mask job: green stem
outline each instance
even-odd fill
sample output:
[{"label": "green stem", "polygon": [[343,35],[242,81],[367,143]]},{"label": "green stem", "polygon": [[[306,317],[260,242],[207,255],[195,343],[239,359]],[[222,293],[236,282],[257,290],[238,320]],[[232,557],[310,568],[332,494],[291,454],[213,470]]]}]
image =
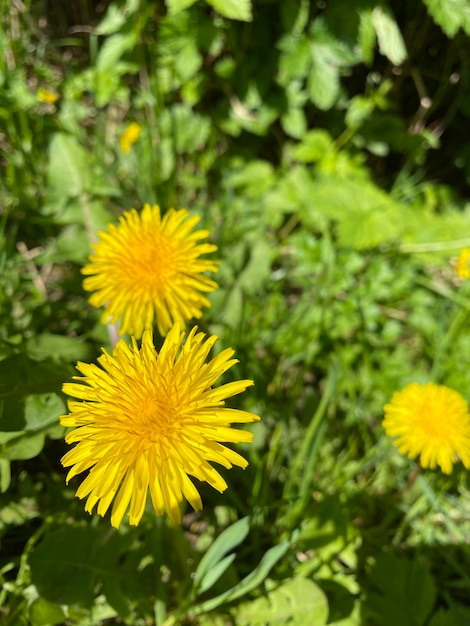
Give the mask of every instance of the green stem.
[{"label": "green stem", "polygon": [[293,487],[296,482],[297,477],[302,474],[303,476],[300,486],[298,495],[303,498],[308,490],[318,449],[315,443],[319,433],[326,414],[326,411],[337,385],[338,368],[336,364],[332,364],[329,369],[328,376],[323,396],[307,429],[300,449],[294,460],[293,466],[290,475],[290,479],[286,485],[286,491],[287,497],[293,497]]}]

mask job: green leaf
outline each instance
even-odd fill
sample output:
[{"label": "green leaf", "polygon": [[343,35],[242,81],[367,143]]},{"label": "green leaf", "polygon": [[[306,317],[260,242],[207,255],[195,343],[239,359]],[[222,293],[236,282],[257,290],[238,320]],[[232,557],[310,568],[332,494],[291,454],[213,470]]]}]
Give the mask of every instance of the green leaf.
[{"label": "green leaf", "polygon": [[100,569],[95,557],[97,548],[97,543],[102,534],[100,530],[91,527],[83,528],[68,527],[60,529],[46,536],[42,542],[34,548],[29,557],[29,562],[31,569],[32,582],[37,587],[39,594],[49,601],[59,604],[79,604],[85,607],[91,607],[95,596],[95,589],[98,573]]},{"label": "green leaf", "polygon": [[27,397],[25,407],[26,430],[33,432],[45,429],[52,425],[56,425],[59,421],[59,416],[63,414],[65,410],[65,404],[61,397],[54,393],[47,393],[43,394],[37,394]]},{"label": "green leaf", "polygon": [[316,129],[306,133],[300,143],[292,151],[293,157],[300,162],[310,163],[319,161],[329,152],[333,150],[334,144],[332,137],[326,130],[320,129]]},{"label": "green leaf", "polygon": [[237,284],[235,284],[230,291],[226,300],[224,309],[222,313],[222,321],[230,328],[234,329],[240,326],[243,313],[243,302],[244,296],[242,288]]},{"label": "green leaf", "polygon": [[376,33],[372,18],[372,12],[369,10],[360,11],[360,17],[358,37],[358,43],[361,50],[363,60],[369,67],[372,63],[374,58],[374,52],[376,41]]},{"label": "green leaf", "polygon": [[380,51],[384,55],[395,65],[400,65],[406,59],[407,55],[406,47],[403,38],[394,18],[391,13],[382,7],[376,6],[372,12],[372,22],[376,32]]},{"label": "green leaf", "polygon": [[470,622],[470,608],[452,603],[451,609],[445,609],[441,608],[436,612],[433,615],[429,622],[429,626],[467,626]]},{"label": "green leaf", "polygon": [[8,489],[11,482],[11,464],[9,460],[4,458],[0,458],[0,489],[1,493],[5,493]]},{"label": "green leaf", "polygon": [[307,121],[303,108],[291,107],[281,118],[281,125],[286,134],[294,138],[299,139],[307,132]]},{"label": "green leaf", "polygon": [[288,86],[293,78],[302,78],[306,76],[309,70],[310,64],[310,43],[305,35],[297,37],[289,34],[283,37],[278,44],[281,54],[279,64],[279,80],[282,85]]},{"label": "green leaf", "polygon": [[238,190],[242,189],[247,194],[252,197],[262,195],[271,185],[275,178],[273,166],[269,162],[261,160],[254,160],[230,174],[227,178],[227,183]]},{"label": "green leaf", "polygon": [[237,284],[242,288],[244,292],[254,295],[259,292],[264,282],[269,278],[271,271],[271,260],[272,250],[270,244],[264,239],[259,236],[254,242],[250,248],[250,257],[246,266],[240,274],[237,280]]},{"label": "green leaf", "polygon": [[242,604],[232,611],[236,624],[241,626],[245,625],[250,626],[280,625],[301,626],[312,623],[316,626],[323,626],[327,624],[328,616],[328,604],[325,594],[313,581],[302,577],[295,577],[280,585],[267,580],[268,593],[251,602]]},{"label": "green leaf", "polygon": [[221,15],[230,19],[235,19],[245,21],[252,21],[252,11],[251,0],[207,0],[208,3]]},{"label": "green leaf", "polygon": [[214,609],[224,603],[233,601],[255,589],[264,581],[275,564],[283,557],[290,547],[290,541],[287,539],[282,542],[272,547],[265,553],[258,566],[235,586],[220,595],[205,602],[197,606],[194,613],[198,615]]},{"label": "green leaf", "polygon": [[202,581],[200,586],[198,590],[198,595],[202,595],[206,591],[212,587],[220,578],[236,558],[236,554],[232,553],[224,558],[214,565],[212,569],[207,573]]},{"label": "green leaf", "polygon": [[320,110],[329,110],[335,103],[339,93],[339,71],[336,57],[329,45],[313,43],[311,47],[311,54],[312,64],[307,83],[308,92],[311,100]]},{"label": "green leaf", "polygon": [[55,360],[78,361],[85,361],[91,357],[91,352],[89,347],[82,338],[70,337],[48,333],[42,333],[26,341],[26,349],[29,356],[34,359],[41,360],[48,358]]},{"label": "green leaf", "polygon": [[166,0],[166,4],[168,8],[169,15],[174,15],[190,7],[195,4],[196,0]]},{"label": "green leaf", "polygon": [[52,139],[49,148],[48,181],[49,187],[55,198],[76,198],[86,191],[89,181],[89,171],[88,167],[89,157],[84,149],[73,136],[63,133],[56,133]]},{"label": "green leaf", "polygon": [[377,591],[370,593],[366,601],[366,606],[382,626],[394,626],[401,624],[416,626],[422,626],[426,621],[433,607],[436,596],[436,586],[427,566],[418,560],[413,561],[390,554],[380,554],[377,558],[375,564],[370,573],[370,580]]},{"label": "green leaf", "polygon": [[136,12],[140,5],[139,0],[126,0],[124,7],[118,7],[112,4],[108,8],[106,15],[97,27],[96,32],[101,35],[109,35],[115,33],[128,23],[130,16]]},{"label": "green leaf", "polygon": [[66,621],[66,617],[61,606],[55,603],[52,603],[43,598],[37,598],[31,605],[29,609],[29,618],[31,626],[53,626],[65,623]]},{"label": "green leaf", "polygon": [[126,34],[118,33],[107,38],[104,42],[99,52],[96,62],[96,69],[101,72],[106,73],[111,73],[115,72],[117,62],[120,60],[125,53],[133,49],[136,43],[137,37],[136,33],[131,32]]},{"label": "green leaf", "polygon": [[[1,447],[0,453],[2,457],[9,460],[27,460],[36,457],[43,449],[45,441],[45,434],[32,432],[22,431],[24,432],[15,433],[16,437],[14,438],[10,437],[10,441]],[[8,433],[9,436],[14,433]],[[5,435],[5,433],[0,434]]]},{"label": "green leaf", "polygon": [[249,532],[249,517],[244,517],[233,524],[223,532],[215,540],[201,560],[194,575],[193,586],[197,593],[201,593],[201,588],[208,589],[205,581],[206,577],[211,576],[211,570],[232,550],[241,543],[247,536]]},{"label": "green leaf", "polygon": [[433,19],[442,29],[447,36],[451,38],[455,36],[459,29],[462,27],[466,34],[470,36],[470,0],[424,0],[424,3]]},{"label": "green leaf", "polygon": [[396,239],[402,234],[406,224],[407,209],[395,202],[393,198],[369,181],[363,180],[346,179],[342,177],[330,176],[318,180],[313,184],[312,203],[310,207],[302,207],[301,217],[303,222],[315,229],[317,218],[312,208],[338,221],[338,232],[340,244],[346,247],[352,247],[358,250],[366,249]]}]

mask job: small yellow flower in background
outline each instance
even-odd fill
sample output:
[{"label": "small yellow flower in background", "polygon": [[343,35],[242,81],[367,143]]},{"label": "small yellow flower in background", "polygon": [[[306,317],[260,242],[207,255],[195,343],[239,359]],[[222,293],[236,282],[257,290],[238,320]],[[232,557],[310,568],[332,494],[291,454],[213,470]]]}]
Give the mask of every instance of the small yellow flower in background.
[{"label": "small yellow flower in background", "polygon": [[69,402],[69,415],[61,417],[61,425],[75,428],[65,436],[67,443],[78,444],[60,460],[65,467],[70,467],[66,481],[86,470],[91,470],[76,492],[78,498],[87,498],[85,509],[89,514],[98,503],[97,514],[104,516],[114,499],[110,523],[117,529],[129,507],[129,523],[136,526],[142,518],[149,490],[155,511],[159,516],[166,511],[174,524],[181,521],[179,505],[185,497],[196,511],[202,509],[201,497],[189,476],[206,482],[222,493],[228,485],[211,463],[215,462],[227,468],[234,465],[244,468],[249,464],[243,457],[221,443],[251,442],[253,434],[229,427],[233,423],[257,422],[260,418],[252,413],[224,407],[225,399],[245,391],[254,382],[247,380],[228,383],[216,388],[211,387],[220,376],[237,362],[232,349],[226,349],[206,363],[207,356],[218,337],[207,338],[194,327],[186,337],[177,323],[167,335],[159,354],[154,347],[151,331],[145,331],[140,350],[134,338],[130,347],[121,339],[111,355],[104,350],[98,360],[100,365],[77,363],[77,369],[84,376],[74,376],[75,381],[63,385],[63,392],[79,400]]},{"label": "small yellow flower in background", "polygon": [[434,469],[438,464],[445,474],[451,474],[453,463],[460,459],[466,468],[470,468],[470,418],[467,402],[459,393],[447,387],[430,382],[426,384],[412,383],[399,392],[394,393],[390,403],[384,406],[385,418],[382,425],[389,437],[396,437],[394,443],[400,452],[414,459],[419,455],[421,467]]},{"label": "small yellow flower in background", "polygon": [[50,104],[54,104],[58,99],[58,94],[43,87],[39,87],[36,94],[38,101],[43,103]]},{"label": "small yellow flower in background", "polygon": [[470,248],[463,248],[456,263],[455,270],[460,279],[465,280],[470,279]]},{"label": "small yellow flower in background", "polygon": [[93,245],[94,253],[90,257],[91,262],[82,269],[82,273],[88,276],[83,283],[84,289],[93,293],[89,300],[94,307],[106,307],[102,317],[103,323],[121,321],[120,334],[129,333],[137,338],[156,321],[160,335],[164,336],[175,322],[202,317],[201,308],[211,304],[202,292],[211,292],[217,288],[217,283],[202,274],[207,271],[217,272],[217,262],[200,259],[201,255],[215,251],[217,246],[207,243],[196,243],[209,235],[207,230],[191,231],[200,219],[196,216],[191,217],[185,209],[168,211],[162,218],[159,207],[146,204],[140,215],[134,210],[123,212],[118,226],[110,225],[106,232],[99,232],[99,242]]},{"label": "small yellow flower in background", "polygon": [[141,127],[137,122],[133,122],[129,124],[121,135],[119,140],[121,151],[126,154],[129,153],[132,146],[138,139],[141,133]]}]

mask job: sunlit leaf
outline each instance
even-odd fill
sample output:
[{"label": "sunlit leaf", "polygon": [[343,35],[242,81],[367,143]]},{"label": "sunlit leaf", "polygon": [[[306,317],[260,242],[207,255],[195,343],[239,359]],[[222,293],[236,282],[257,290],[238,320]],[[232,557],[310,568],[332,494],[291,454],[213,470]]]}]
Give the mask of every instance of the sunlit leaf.
[{"label": "sunlit leaf", "polygon": [[470,35],[470,0],[424,0],[424,3],[427,7],[430,14],[434,20],[442,29],[448,37],[454,37],[461,27],[467,35]]},{"label": "sunlit leaf", "polygon": [[252,21],[252,13],[251,0],[207,0],[208,3],[218,12],[223,16],[232,19],[247,21]]},{"label": "sunlit leaf", "polygon": [[383,8],[378,6],[372,12],[372,22],[376,32],[380,51],[384,55],[395,65],[401,65],[407,56],[406,47],[403,38],[394,18],[391,13]]},{"label": "sunlit leaf", "polygon": [[326,625],[328,617],[328,604],[326,596],[322,591],[313,581],[306,578],[296,577],[280,584],[270,581],[267,593],[253,601],[242,604],[233,611],[234,618],[237,624],[249,626],[280,625],[303,626],[308,623],[318,626]]},{"label": "sunlit leaf", "polygon": [[177,13],[192,6],[198,0],[166,0],[166,4],[168,8],[170,15],[178,14]]}]

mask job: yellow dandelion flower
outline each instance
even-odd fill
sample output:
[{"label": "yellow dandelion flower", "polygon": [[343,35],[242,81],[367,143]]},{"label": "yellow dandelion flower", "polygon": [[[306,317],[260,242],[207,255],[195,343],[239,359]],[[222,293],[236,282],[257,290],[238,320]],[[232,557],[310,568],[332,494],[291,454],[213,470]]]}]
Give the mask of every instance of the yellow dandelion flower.
[{"label": "yellow dandelion flower", "polygon": [[129,153],[132,146],[138,139],[141,133],[141,126],[135,122],[131,122],[126,128],[119,138],[120,147],[122,152],[126,154]]},{"label": "yellow dandelion flower", "polygon": [[103,323],[121,321],[119,332],[140,338],[144,330],[151,327],[155,319],[160,333],[163,337],[175,322],[201,317],[201,307],[210,306],[209,300],[200,292],[210,292],[217,288],[217,283],[202,274],[207,271],[217,271],[217,262],[199,259],[201,255],[212,252],[218,248],[214,244],[196,242],[208,237],[208,230],[191,231],[200,219],[196,216],[190,217],[185,209],[168,211],[162,218],[159,207],[146,204],[140,215],[133,209],[123,213],[118,226],[110,225],[107,232],[99,232],[99,242],[93,245],[94,254],[90,256],[91,263],[82,268],[82,273],[88,276],[83,283],[84,289],[93,293],[89,300],[94,307],[106,307],[102,317]]},{"label": "yellow dandelion flower", "polygon": [[420,455],[420,466],[434,469],[438,464],[445,474],[451,474],[453,463],[460,458],[467,469],[470,468],[470,417],[467,403],[459,393],[447,387],[430,382],[426,384],[412,383],[399,392],[394,393],[391,402],[384,407],[385,416],[383,426],[388,436],[396,437],[394,443],[400,452],[413,459]]},{"label": "yellow dandelion flower", "polygon": [[228,486],[211,462],[230,468],[234,465],[244,468],[249,464],[243,457],[221,443],[251,442],[253,434],[230,427],[232,423],[245,423],[259,420],[258,415],[225,407],[225,399],[240,393],[253,383],[250,379],[228,383],[216,388],[211,387],[220,376],[237,362],[232,349],[226,349],[206,363],[207,356],[218,337],[207,338],[194,327],[186,337],[179,324],[175,324],[166,337],[159,355],[154,346],[151,331],[145,331],[140,350],[134,338],[131,346],[120,340],[111,355],[104,350],[98,360],[100,365],[77,363],[77,369],[82,374],[63,386],[64,393],[80,400],[69,402],[69,415],[61,417],[61,425],[76,428],[66,435],[67,443],[78,444],[60,460],[65,467],[70,467],[66,481],[87,469],[89,473],[76,492],[78,498],[87,498],[85,508],[90,514],[97,503],[98,515],[105,515],[113,500],[111,522],[117,529],[129,508],[129,523],[137,526],[143,514],[149,490],[155,512],[160,516],[165,510],[175,524],[181,521],[179,505],[185,497],[196,511],[202,509],[201,497],[189,476],[208,483],[221,493]]},{"label": "yellow dandelion flower", "polygon": [[53,104],[57,101],[59,96],[54,92],[43,87],[39,87],[36,94],[38,101],[44,103],[49,104]]},{"label": "yellow dandelion flower", "polygon": [[460,279],[465,280],[470,279],[470,248],[463,248],[458,258],[455,268],[455,270]]}]

